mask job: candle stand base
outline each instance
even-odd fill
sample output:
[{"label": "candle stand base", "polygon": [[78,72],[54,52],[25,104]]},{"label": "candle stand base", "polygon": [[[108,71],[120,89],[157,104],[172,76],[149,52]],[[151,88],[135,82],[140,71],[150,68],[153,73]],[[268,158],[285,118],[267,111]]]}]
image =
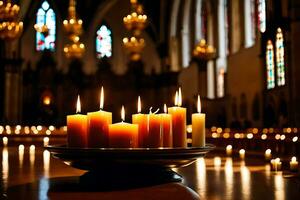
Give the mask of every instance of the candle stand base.
[{"label": "candle stand base", "polygon": [[132,188],[143,187],[161,184],[175,182],[181,182],[182,178],[179,174],[169,169],[160,168],[154,169],[140,167],[138,168],[129,168],[122,166],[123,167],[116,168],[104,169],[100,169],[96,171],[90,171],[86,173],[80,177],[80,183],[83,187],[94,188],[100,188],[104,190],[128,189]]}]

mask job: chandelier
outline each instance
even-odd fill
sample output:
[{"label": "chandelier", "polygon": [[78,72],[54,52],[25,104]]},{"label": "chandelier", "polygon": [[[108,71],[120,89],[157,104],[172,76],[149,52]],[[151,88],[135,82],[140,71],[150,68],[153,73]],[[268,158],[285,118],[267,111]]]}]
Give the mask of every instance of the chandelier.
[{"label": "chandelier", "polygon": [[210,45],[207,45],[206,41],[205,39],[201,39],[199,43],[196,46],[193,51],[193,56],[198,59],[205,60],[207,61],[208,60],[214,59],[216,55],[216,51],[214,47]]},{"label": "chandelier", "polygon": [[64,29],[67,34],[69,41],[70,39],[70,44],[65,45],[64,50],[64,52],[67,58],[81,58],[85,51],[85,47],[83,43],[81,42],[80,41],[80,36],[83,32],[82,27],[83,22],[81,19],[77,19],[76,14],[76,4],[75,0],[70,0],[69,2],[68,15],[69,13],[68,19],[64,20],[63,23]]},{"label": "chandelier", "polygon": [[21,34],[23,30],[23,22],[19,22],[18,20],[18,16],[20,11],[20,7],[16,4],[12,4],[10,0],[9,0],[5,3],[2,1],[0,1],[0,38],[3,39],[14,39],[18,38]]},{"label": "chandelier", "polygon": [[123,38],[123,44],[124,48],[128,51],[130,55],[130,59],[134,61],[140,60],[141,56],[141,52],[142,52],[145,46],[145,40],[141,37],[141,33],[145,28],[147,25],[147,15],[145,15],[143,10],[143,6],[138,3],[137,0],[130,0],[131,6],[131,13],[124,17],[123,20],[124,25],[127,30],[131,31],[133,36],[129,38],[127,37]]},{"label": "chandelier", "polygon": [[124,38],[123,39],[123,44],[126,49],[130,52],[131,52],[130,57],[130,59],[135,61],[140,60],[141,56],[140,54],[144,48],[145,46],[145,42],[143,38],[138,39],[135,37],[128,38],[126,37]]}]

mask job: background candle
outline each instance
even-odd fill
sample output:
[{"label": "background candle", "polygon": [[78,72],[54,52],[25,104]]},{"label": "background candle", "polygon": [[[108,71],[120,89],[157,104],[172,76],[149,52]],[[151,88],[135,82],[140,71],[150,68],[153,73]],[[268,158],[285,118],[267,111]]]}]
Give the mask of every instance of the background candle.
[{"label": "background candle", "polygon": [[132,117],[132,123],[138,125],[138,147],[147,147],[148,143],[148,120],[147,115],[143,114],[141,114],[141,100],[139,95],[138,100],[138,114],[133,114]]},{"label": "background candle", "polygon": [[290,170],[293,171],[298,171],[298,164],[297,159],[294,155],[294,158],[293,156],[290,162]]},{"label": "background candle", "polygon": [[100,111],[95,112],[91,112],[87,114],[88,120],[88,147],[108,147],[108,125],[112,123],[112,113],[110,112],[103,111],[104,99],[104,91],[102,86],[100,96]]},{"label": "background candle", "polygon": [[205,114],[201,113],[201,107],[200,96],[198,95],[197,105],[197,109],[198,113],[196,113],[192,114],[192,146],[195,147],[201,147],[205,146]]},{"label": "background candle", "polygon": [[161,118],[162,133],[163,143],[163,147],[172,147],[173,145],[172,128],[172,116],[169,114],[167,114],[167,107],[165,103],[164,106],[164,114],[160,114]]},{"label": "background candle", "polygon": [[150,113],[148,116],[149,122],[149,128],[148,143],[148,147],[152,148],[156,148],[164,146],[163,145],[162,135],[161,128],[161,119],[160,115],[158,115],[154,113]]},{"label": "background candle", "polygon": [[182,103],[181,90],[179,87],[179,92],[177,93],[176,91],[175,100],[175,106],[170,108],[168,108],[168,112],[171,114],[172,118],[172,122],[173,140],[173,147],[187,147],[187,142],[186,123],[186,108],[184,108],[180,107]]},{"label": "background candle", "polygon": [[109,147],[116,148],[137,148],[138,146],[138,125],[134,124],[124,123],[125,117],[125,111],[123,105],[122,107],[121,114],[122,122],[114,124],[110,124],[109,127]]},{"label": "background candle", "polygon": [[[68,115],[67,118],[67,131],[68,129],[67,136],[68,146],[71,147],[80,147],[82,148],[87,147],[87,116],[85,115],[80,114],[77,114],[73,115]],[[80,98],[78,95],[76,109],[76,113],[80,113],[81,111]]]},{"label": "background candle", "polygon": [[269,161],[270,159],[271,161],[272,154],[271,153],[271,149],[267,149],[265,152],[265,160]]}]

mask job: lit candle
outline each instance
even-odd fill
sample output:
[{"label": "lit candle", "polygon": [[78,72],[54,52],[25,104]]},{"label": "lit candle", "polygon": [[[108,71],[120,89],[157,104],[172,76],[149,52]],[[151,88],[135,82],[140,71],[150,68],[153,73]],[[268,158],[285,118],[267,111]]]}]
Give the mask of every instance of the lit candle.
[{"label": "lit candle", "polygon": [[275,158],[277,159],[272,159],[271,162],[271,168],[273,171],[277,171],[281,170],[282,162],[281,164],[280,158]]},{"label": "lit candle", "polygon": [[93,112],[89,112],[87,115],[88,119],[88,147],[108,147],[108,125],[112,123],[112,113],[110,112],[103,111],[104,101],[104,91],[102,86],[100,94],[100,111]]},{"label": "lit candle", "polygon": [[298,162],[296,157],[295,156],[293,157],[292,158],[290,162],[290,170],[293,171],[298,171]]},{"label": "lit candle", "polygon": [[85,115],[79,114],[81,111],[81,109],[80,98],[78,94],[76,109],[76,113],[78,114],[73,115],[68,115],[67,118],[67,125],[68,135],[67,133],[68,141],[68,146],[71,147],[87,147],[87,116]]},{"label": "lit candle", "polygon": [[201,147],[205,146],[205,114],[201,113],[201,105],[200,96],[198,95],[197,105],[197,109],[198,113],[196,113],[192,114],[192,146],[195,147]]},{"label": "lit candle", "polygon": [[271,149],[267,149],[265,152],[265,160],[269,161],[270,159],[271,161],[272,154],[271,153]]},{"label": "lit candle", "polygon": [[244,149],[240,149],[239,152],[240,159],[244,159],[245,157],[245,150]]},{"label": "lit candle", "polygon": [[175,99],[175,106],[170,108],[168,108],[168,112],[172,115],[172,122],[173,140],[173,147],[187,147],[187,142],[186,123],[186,108],[181,108],[182,100],[181,90],[180,87],[178,92],[176,92]]},{"label": "lit candle", "polygon": [[138,135],[138,146],[141,147],[147,147],[148,145],[148,122],[147,115],[143,114],[141,114],[141,100],[139,95],[138,100],[138,104],[137,109],[138,113],[132,115],[132,122],[133,124],[137,124],[139,128]]},{"label": "lit candle", "polygon": [[156,148],[164,146],[163,145],[163,141],[161,129],[161,116],[156,114],[156,112],[152,113],[150,108],[150,112],[148,115],[149,124],[148,147],[152,148]]},{"label": "lit candle", "polygon": [[232,154],[232,145],[227,145],[226,148],[226,152],[227,156],[231,156]]},{"label": "lit candle", "polygon": [[121,117],[122,121],[120,123],[110,124],[109,127],[109,147],[114,148],[137,148],[138,146],[138,125],[134,124],[125,123],[125,111],[124,106],[122,106],[121,113]]},{"label": "lit candle", "polygon": [[167,107],[165,103],[164,106],[164,113],[159,115],[161,115],[162,132],[163,142],[163,147],[172,147],[173,145],[172,127],[172,116],[169,114],[167,114]]}]

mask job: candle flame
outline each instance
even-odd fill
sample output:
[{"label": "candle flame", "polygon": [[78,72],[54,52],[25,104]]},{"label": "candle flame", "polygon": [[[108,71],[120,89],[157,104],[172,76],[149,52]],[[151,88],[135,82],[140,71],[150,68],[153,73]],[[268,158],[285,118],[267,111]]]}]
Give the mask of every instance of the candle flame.
[{"label": "candle flame", "polygon": [[81,111],[81,105],[80,100],[80,96],[78,95],[76,106],[76,113],[80,113]]},{"label": "candle flame", "polygon": [[140,113],[141,113],[141,99],[139,95],[138,98],[138,103],[137,112]]},{"label": "candle flame", "polygon": [[121,118],[122,122],[125,121],[125,109],[123,105],[122,104],[121,113]]},{"label": "candle flame", "polygon": [[197,105],[197,109],[198,113],[201,113],[201,106],[200,95],[198,95]]},{"label": "candle flame", "polygon": [[176,107],[178,104],[178,91],[176,91],[175,96],[175,100],[174,103]]},{"label": "candle flame", "polygon": [[104,90],[102,85],[100,95],[100,110],[102,110],[104,105]]},{"label": "candle flame", "polygon": [[167,113],[167,107],[165,103],[164,106],[164,113]]},{"label": "candle flame", "polygon": [[291,160],[292,162],[296,162],[297,160],[295,156],[293,156]]},{"label": "candle flame", "polygon": [[179,87],[178,94],[178,106],[180,107],[182,104],[182,98],[181,87]]}]

